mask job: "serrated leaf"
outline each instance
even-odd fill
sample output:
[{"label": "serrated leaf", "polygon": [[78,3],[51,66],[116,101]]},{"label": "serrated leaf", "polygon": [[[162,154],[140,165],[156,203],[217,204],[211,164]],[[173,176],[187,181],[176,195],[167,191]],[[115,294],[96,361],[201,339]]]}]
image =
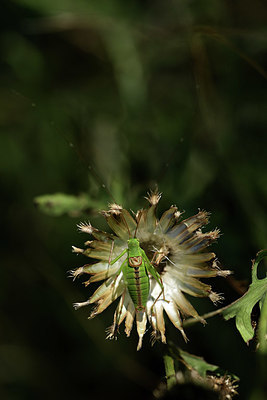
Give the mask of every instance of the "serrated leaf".
[{"label": "serrated leaf", "polygon": [[179,353],[181,357],[185,363],[187,367],[187,368],[196,370],[201,377],[205,378],[207,374],[207,371],[214,371],[219,369],[219,367],[208,363],[201,357],[196,356],[179,349]]},{"label": "serrated leaf", "polygon": [[68,214],[71,216],[79,216],[83,212],[91,208],[97,208],[96,202],[90,199],[87,195],[83,194],[76,196],[66,194],[62,193],[56,193],[54,194],[50,194],[39,196],[34,199],[34,202],[41,211],[46,214],[53,216],[59,216],[64,214]]},{"label": "serrated leaf", "polygon": [[258,265],[261,260],[267,255],[267,250],[262,250],[257,254],[256,259],[253,263],[252,268],[252,282],[248,290],[241,298],[236,301],[228,308],[223,311],[223,315],[226,320],[236,317],[236,326],[240,333],[243,339],[246,343],[253,338],[254,334],[254,330],[251,323],[251,315],[253,307],[259,302],[262,302],[267,292],[267,277],[263,279],[258,279],[257,274]]}]

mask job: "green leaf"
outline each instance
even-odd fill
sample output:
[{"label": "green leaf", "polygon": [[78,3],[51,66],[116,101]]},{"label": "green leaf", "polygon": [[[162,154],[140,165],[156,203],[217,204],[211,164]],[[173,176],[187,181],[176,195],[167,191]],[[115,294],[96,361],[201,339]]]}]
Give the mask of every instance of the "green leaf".
[{"label": "green leaf", "polygon": [[201,357],[196,356],[179,349],[179,353],[184,362],[188,369],[192,369],[196,370],[201,377],[205,378],[207,374],[207,371],[214,371],[219,369],[219,367],[208,363]]},{"label": "green leaf", "polygon": [[253,307],[260,301],[260,304],[264,301],[267,290],[267,277],[263,279],[258,279],[257,274],[258,264],[263,258],[267,256],[267,250],[262,250],[257,254],[256,259],[253,263],[252,268],[252,282],[248,290],[241,298],[236,301],[228,308],[223,311],[223,317],[227,320],[234,317],[236,318],[236,326],[240,333],[243,339],[246,343],[253,338],[254,334],[254,330],[251,323],[251,315]]},{"label": "green leaf", "polygon": [[34,202],[41,211],[46,214],[53,216],[60,216],[64,214],[68,214],[71,216],[78,216],[84,212],[90,209],[99,207],[99,203],[97,203],[84,194],[77,196],[70,195],[62,193],[57,193],[53,194],[50,194],[39,196],[34,199]]}]

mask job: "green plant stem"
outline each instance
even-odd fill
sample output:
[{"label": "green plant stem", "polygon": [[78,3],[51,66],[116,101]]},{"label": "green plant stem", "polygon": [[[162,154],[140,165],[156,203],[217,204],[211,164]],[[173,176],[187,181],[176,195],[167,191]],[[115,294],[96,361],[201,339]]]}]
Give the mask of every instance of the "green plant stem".
[{"label": "green plant stem", "polygon": [[176,383],[175,370],[174,363],[174,359],[169,355],[166,354],[163,356],[165,369],[167,384],[167,389],[170,390]]},{"label": "green plant stem", "polygon": [[261,313],[259,322],[258,333],[259,348],[259,352],[263,354],[267,354],[267,295],[266,295],[261,308]]},{"label": "green plant stem", "polygon": [[183,323],[183,327],[192,325],[198,322],[201,322],[201,319],[206,319],[217,315],[222,313],[229,307],[234,304],[237,300],[232,303],[226,306],[211,312],[204,314],[198,318],[189,318],[184,321]]},{"label": "green plant stem", "polygon": [[267,296],[266,296],[262,303],[261,308],[261,312],[258,327],[257,334],[259,346],[258,347],[258,355],[259,367],[257,375],[257,383],[250,399],[251,400],[262,400],[266,399],[266,394],[267,386],[266,382],[267,370]]}]

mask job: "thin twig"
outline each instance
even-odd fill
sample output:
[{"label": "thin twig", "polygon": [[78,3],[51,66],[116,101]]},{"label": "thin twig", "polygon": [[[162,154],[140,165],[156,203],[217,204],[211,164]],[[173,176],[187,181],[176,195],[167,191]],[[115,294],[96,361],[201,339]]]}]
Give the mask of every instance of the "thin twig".
[{"label": "thin twig", "polygon": [[194,323],[201,322],[201,320],[209,318],[217,315],[220,314],[229,307],[233,304],[236,302],[234,302],[226,306],[211,312],[207,313],[203,315],[198,318],[189,318],[184,321],[183,324],[184,327],[187,326],[193,325]]}]

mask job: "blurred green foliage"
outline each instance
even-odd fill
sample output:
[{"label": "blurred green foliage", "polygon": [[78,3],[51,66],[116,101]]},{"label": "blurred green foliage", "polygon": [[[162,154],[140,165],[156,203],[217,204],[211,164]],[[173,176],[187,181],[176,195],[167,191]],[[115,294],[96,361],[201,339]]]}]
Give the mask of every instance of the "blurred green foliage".
[{"label": "blurred green foliage", "polygon": [[[267,102],[266,91],[267,5],[261,1],[174,1],[168,2],[143,0],[129,3],[122,0],[87,1],[83,0],[1,0],[0,53],[1,204],[4,238],[1,242],[2,268],[0,291],[1,300],[0,397],[7,400],[61,398],[91,399],[114,398],[148,398],[164,374],[160,346],[151,347],[147,339],[141,354],[135,351],[135,338],[127,340],[122,333],[118,342],[105,342],[105,328],[112,323],[112,309],[89,323],[86,318],[88,311],[73,312],[72,302],[88,297],[88,290],[66,278],[66,271],[82,264],[70,251],[72,244],[79,245],[82,241],[74,226],[82,219],[90,219],[94,226],[107,228],[93,209],[102,209],[107,202],[116,201],[133,210],[142,207],[147,190],[157,185],[163,193],[161,208],[175,203],[188,216],[201,208],[212,212],[211,225],[220,227],[224,234],[214,248],[224,266],[235,271],[234,279],[214,281],[215,290],[224,292],[228,303],[242,294],[238,280],[250,281],[250,261],[259,249],[266,247],[267,238],[266,205],[267,194],[266,145]],[[169,329],[169,335],[187,351],[238,375],[241,380],[240,393],[242,399],[263,398],[264,380],[260,374],[260,362],[252,349],[247,349],[231,323],[214,318],[206,327],[196,326],[188,331],[190,342],[185,347],[176,331]],[[77,198],[83,193],[93,205],[83,215],[72,219],[66,214],[53,218],[41,213],[35,208],[33,200],[40,195],[64,193]],[[196,306],[201,313],[213,308],[206,301],[197,301]]]}]

